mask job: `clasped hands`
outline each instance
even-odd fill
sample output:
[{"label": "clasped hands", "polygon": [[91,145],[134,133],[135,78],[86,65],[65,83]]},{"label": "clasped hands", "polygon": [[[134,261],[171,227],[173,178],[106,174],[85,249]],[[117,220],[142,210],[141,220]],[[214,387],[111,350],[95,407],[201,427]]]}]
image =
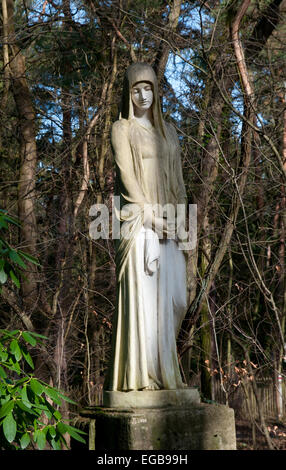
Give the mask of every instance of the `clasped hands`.
[{"label": "clasped hands", "polygon": [[155,215],[152,208],[147,208],[144,212],[144,228],[153,230],[158,235],[159,239],[172,239],[181,241],[183,233],[185,236],[185,216],[179,215],[179,214],[174,218]]}]

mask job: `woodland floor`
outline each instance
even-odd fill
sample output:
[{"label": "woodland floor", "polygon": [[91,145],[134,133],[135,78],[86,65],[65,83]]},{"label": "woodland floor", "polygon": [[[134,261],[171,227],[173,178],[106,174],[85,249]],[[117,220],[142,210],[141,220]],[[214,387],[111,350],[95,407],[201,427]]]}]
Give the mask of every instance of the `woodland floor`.
[{"label": "woodland floor", "polygon": [[[236,419],[236,426],[237,450],[269,450],[266,439],[256,425],[256,445],[253,444],[251,424],[247,421],[240,419]],[[286,450],[286,423],[278,422],[274,420],[268,420],[267,423],[268,430],[275,450]]]}]

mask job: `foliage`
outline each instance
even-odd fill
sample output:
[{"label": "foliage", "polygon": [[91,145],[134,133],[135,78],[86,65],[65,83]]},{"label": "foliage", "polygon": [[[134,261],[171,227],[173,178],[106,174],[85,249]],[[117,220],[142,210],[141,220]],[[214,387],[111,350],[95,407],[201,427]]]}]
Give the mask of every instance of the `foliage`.
[{"label": "foliage", "polygon": [[[75,439],[84,443],[83,432],[65,422],[59,409],[63,400],[74,405],[77,404],[58,390],[37,379],[33,374],[34,364],[29,349],[30,345],[35,349],[45,337],[34,332],[16,330],[10,331],[0,330],[0,448],[5,449],[17,449],[36,448],[44,450],[49,443],[54,450],[61,450],[63,445],[67,446],[65,438],[66,433]],[[25,372],[27,364],[31,370],[30,374]]]},{"label": "foliage", "polygon": [[4,285],[9,278],[19,289],[20,287],[20,280],[19,278],[24,276],[23,270],[25,270],[27,266],[26,267],[25,261],[31,262],[36,265],[39,265],[37,259],[29,254],[19,249],[12,248],[7,241],[5,236],[3,235],[3,231],[8,229],[8,225],[9,223],[19,227],[19,223],[17,219],[11,216],[4,210],[0,210],[0,283]]},{"label": "foliage", "polygon": [[[0,449],[25,449],[31,447],[35,447],[41,450],[46,448],[47,443],[54,449],[59,451],[66,442],[65,437],[66,433],[82,443],[86,442],[80,434],[86,434],[64,421],[59,410],[63,400],[71,404],[76,405],[74,401],[55,388],[48,385],[33,375],[34,363],[28,348],[37,348],[46,337],[36,332],[22,331],[17,329],[10,331],[1,328],[0,333]],[[39,264],[36,259],[20,250],[15,250],[8,244],[3,235],[0,237],[0,278],[2,285],[10,278],[16,286],[20,287],[19,276],[26,267],[24,260],[34,263]],[[1,232],[8,229],[8,224],[19,225],[18,221],[1,210],[0,219]],[[30,373],[25,372],[28,366],[31,371]]]}]

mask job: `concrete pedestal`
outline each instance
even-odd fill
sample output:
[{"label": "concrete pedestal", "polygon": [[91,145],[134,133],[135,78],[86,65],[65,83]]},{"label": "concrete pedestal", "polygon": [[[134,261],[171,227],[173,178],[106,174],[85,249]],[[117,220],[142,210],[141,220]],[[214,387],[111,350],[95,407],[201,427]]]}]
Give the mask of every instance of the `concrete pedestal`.
[{"label": "concrete pedestal", "polygon": [[[173,391],[127,392],[121,396],[122,392],[110,392],[104,397],[105,403],[120,404],[120,396],[123,401],[124,407],[96,407],[83,410],[81,414],[95,421],[95,450],[119,450],[236,450],[234,411],[224,405],[200,403],[196,389],[186,389]],[[151,398],[150,407],[146,407],[147,399],[146,394],[152,394]],[[144,401],[145,407],[141,406]],[[145,395],[145,399],[141,398]]]},{"label": "concrete pedestal", "polygon": [[131,408],[146,408],[151,409],[155,408],[178,407],[182,406],[187,407],[191,405],[200,403],[200,396],[198,390],[195,388],[187,388],[185,389],[171,390],[137,391],[124,392],[114,391],[103,391],[103,407],[112,408],[128,409]]}]

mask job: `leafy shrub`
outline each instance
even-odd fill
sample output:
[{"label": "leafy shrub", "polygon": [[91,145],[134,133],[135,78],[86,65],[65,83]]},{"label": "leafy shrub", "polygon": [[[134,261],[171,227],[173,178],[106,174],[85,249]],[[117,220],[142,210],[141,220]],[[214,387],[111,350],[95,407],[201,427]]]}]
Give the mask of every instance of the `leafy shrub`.
[{"label": "leafy shrub", "polygon": [[[25,373],[22,367],[28,365],[30,369],[34,369],[33,361],[28,349],[29,345],[34,347],[46,337],[33,332],[17,330],[9,331],[0,329],[0,446],[5,449],[26,449],[29,445],[43,450],[48,442],[55,450],[61,449],[62,445],[66,445],[64,434],[67,433],[75,439],[81,442],[86,442],[82,436],[84,432],[64,422],[58,408],[62,405],[62,399],[72,404],[77,404],[72,400],[65,396],[62,392],[38,379],[31,373]],[[46,421],[42,418],[46,416]]]},{"label": "leafy shrub", "polygon": [[[83,432],[64,421],[59,410],[63,400],[75,405],[74,401],[67,397],[60,391],[38,379],[33,375],[34,365],[29,349],[31,347],[39,347],[45,337],[35,332],[17,330],[9,331],[2,329],[0,333],[0,449],[21,449],[32,448],[45,449],[47,442],[53,449],[58,450],[67,445],[64,435],[68,434],[73,438],[84,443]],[[0,209],[0,283],[4,284],[10,280],[19,288],[20,284],[20,278],[23,277],[26,266],[25,261],[39,264],[35,258],[21,251],[11,247],[3,234],[4,230],[8,229],[8,224],[19,225],[18,221]],[[27,367],[31,372],[27,373]]]}]

